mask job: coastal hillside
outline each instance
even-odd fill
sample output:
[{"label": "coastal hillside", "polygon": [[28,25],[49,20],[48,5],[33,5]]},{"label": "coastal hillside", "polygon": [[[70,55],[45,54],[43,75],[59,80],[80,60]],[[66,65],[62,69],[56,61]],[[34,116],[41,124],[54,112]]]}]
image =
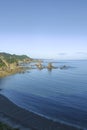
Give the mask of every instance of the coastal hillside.
[{"label": "coastal hillside", "polygon": [[7,53],[0,53],[0,77],[8,76],[9,75],[20,72],[24,71],[24,68],[20,66],[20,63],[28,63],[32,61],[33,61],[33,59],[25,55],[18,55],[12,54],[14,55]]},{"label": "coastal hillside", "polygon": [[22,61],[27,62],[32,60],[33,59],[25,55],[18,55],[12,54],[14,55],[7,53],[0,53],[0,67],[7,66],[7,67],[11,64],[18,64],[20,62],[24,62]]}]

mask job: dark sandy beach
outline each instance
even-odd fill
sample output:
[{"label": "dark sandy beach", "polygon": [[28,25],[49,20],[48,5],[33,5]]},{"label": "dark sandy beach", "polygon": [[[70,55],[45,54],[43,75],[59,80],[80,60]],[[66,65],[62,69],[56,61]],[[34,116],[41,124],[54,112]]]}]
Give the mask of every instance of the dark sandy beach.
[{"label": "dark sandy beach", "polygon": [[[7,118],[12,125],[12,121],[14,125],[15,124],[21,124],[19,125],[24,127],[23,128],[28,128],[28,130],[78,130],[78,129],[72,126],[70,126],[56,122],[54,122],[51,120],[49,120],[43,117],[39,116],[38,115],[33,113],[21,108],[14,104],[5,97],[2,95],[0,95],[0,117]],[[21,130],[22,127],[20,127]]]}]

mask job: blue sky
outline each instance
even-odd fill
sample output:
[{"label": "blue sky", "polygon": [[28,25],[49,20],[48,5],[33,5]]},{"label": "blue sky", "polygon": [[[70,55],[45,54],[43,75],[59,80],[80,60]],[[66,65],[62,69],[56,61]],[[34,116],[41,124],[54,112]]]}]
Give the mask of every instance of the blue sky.
[{"label": "blue sky", "polygon": [[39,58],[47,58],[68,59],[87,59],[87,0],[13,0],[15,1],[9,0],[2,0],[4,1],[0,1],[0,52],[6,52],[20,54],[26,54],[32,57]]}]

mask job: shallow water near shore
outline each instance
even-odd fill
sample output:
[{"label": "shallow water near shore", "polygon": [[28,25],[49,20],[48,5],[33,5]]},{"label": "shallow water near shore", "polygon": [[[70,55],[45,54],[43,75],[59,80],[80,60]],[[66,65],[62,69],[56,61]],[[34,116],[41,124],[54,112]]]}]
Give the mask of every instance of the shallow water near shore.
[{"label": "shallow water near shore", "polygon": [[[54,60],[56,61],[52,61],[54,66],[60,67],[59,66],[63,65],[72,66],[68,69],[63,70],[59,69],[54,69],[51,71],[46,70],[48,69],[39,70],[37,69],[29,70],[29,73],[19,74],[12,75],[7,77],[3,78],[0,79],[0,89],[1,89],[0,93],[9,98],[12,102],[25,109],[46,117],[50,119],[62,122],[87,129],[87,62],[86,60],[70,61],[58,61]],[[44,64],[47,64],[48,61],[44,61]]]}]

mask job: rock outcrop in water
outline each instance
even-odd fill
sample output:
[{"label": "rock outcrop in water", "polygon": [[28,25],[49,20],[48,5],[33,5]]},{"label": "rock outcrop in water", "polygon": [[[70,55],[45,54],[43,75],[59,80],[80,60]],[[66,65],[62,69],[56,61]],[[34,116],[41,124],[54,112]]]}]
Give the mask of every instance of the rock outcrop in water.
[{"label": "rock outcrop in water", "polygon": [[38,61],[38,63],[36,65],[37,68],[41,70],[42,69],[45,67],[42,65],[42,61]]},{"label": "rock outcrop in water", "polygon": [[[52,62],[50,62],[46,65],[44,65],[42,60],[36,59],[36,60],[29,57],[25,55],[14,55],[16,54],[12,55],[7,53],[0,53],[0,77],[2,77],[13,74],[19,72],[23,72],[27,69],[34,69],[32,68],[36,69],[36,68],[40,70],[44,69],[48,69],[50,71],[53,69],[58,69],[58,68],[62,70],[64,69],[68,69],[69,67],[65,65],[64,65],[60,67],[56,67],[52,65]],[[26,67],[26,64],[24,68],[23,66],[24,64],[31,63],[31,62],[35,63],[33,62],[37,63],[32,66],[31,64],[29,67]]]},{"label": "rock outcrop in water", "polygon": [[52,70],[54,68],[56,68],[51,64],[53,63],[48,63],[47,69]]},{"label": "rock outcrop in water", "polygon": [[47,66],[43,65],[41,61],[40,61],[36,64],[35,64],[37,68],[41,70],[44,69],[52,70],[53,69],[57,69],[58,67],[53,66],[51,62],[49,62]]},{"label": "rock outcrop in water", "polygon": [[61,69],[68,69],[70,67],[68,66],[64,65],[59,68]]}]

